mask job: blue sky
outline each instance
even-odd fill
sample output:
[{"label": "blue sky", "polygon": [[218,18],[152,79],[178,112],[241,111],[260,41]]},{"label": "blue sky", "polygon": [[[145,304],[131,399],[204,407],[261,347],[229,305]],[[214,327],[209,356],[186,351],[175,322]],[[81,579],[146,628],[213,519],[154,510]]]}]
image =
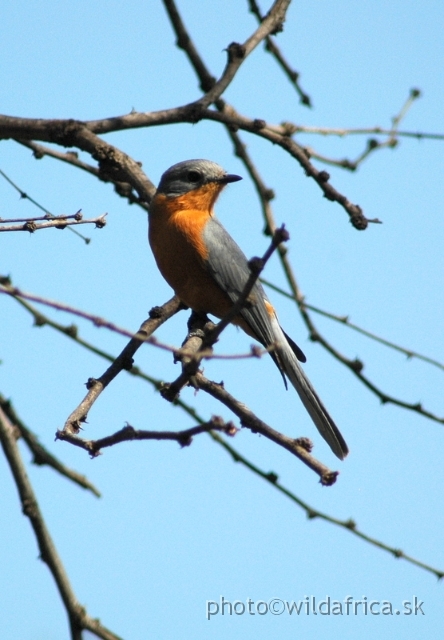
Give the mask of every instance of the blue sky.
[{"label": "blue sky", "polygon": [[[104,496],[98,500],[47,469],[28,466],[38,499],[78,598],[88,612],[125,639],[170,638],[318,638],[323,634],[361,639],[437,637],[442,629],[443,586],[434,576],[361,541],[347,531],[318,520],[308,521],[296,505],[230,458],[204,434],[183,450],[174,443],[130,443],[109,449],[92,462],[84,452],[54,440],[54,434],[85,393],[84,381],[103,372],[107,363],[48,328],[33,328],[32,319],[15,301],[0,296],[0,392],[11,398],[20,416],[49,449],[96,484]],[[289,156],[264,141],[241,134],[267,185],[275,190],[274,214],[290,231],[289,253],[300,285],[310,303],[350,319],[381,336],[443,362],[443,142],[404,138],[396,149],[377,152],[354,174],[328,167],[334,187],[383,223],[357,233],[338,204],[329,203]],[[286,392],[271,359],[205,362],[205,375],[224,384],[266,421],[288,435],[307,435],[315,440],[314,454],[341,474],[334,488],[322,488],[312,473],[275,445],[244,430],[230,443],[265,471],[275,471],[284,485],[309,504],[337,518],[354,518],[362,531],[439,569],[444,569],[441,469],[444,452],[444,426],[389,404],[384,406],[316,343],[311,343],[293,303],[270,291],[284,328],[308,355],[306,370],[340,427],[352,451],[344,464],[336,460],[318,435],[292,389]],[[278,42],[313,101],[314,109],[306,110],[271,58],[260,47],[247,60],[225,96],[241,113],[271,121],[335,127],[389,126],[413,86],[423,91],[400,128],[413,131],[444,133],[443,8],[439,2],[344,2],[293,3]],[[45,0],[39,4],[19,3],[4,12],[0,29],[2,112],[8,115],[91,119],[184,104],[200,96],[197,83],[184,54],[174,46],[175,38],[161,2],[84,2],[67,5]],[[0,146],[0,166],[21,188],[55,214],[82,211],[89,217],[108,212],[104,230],[82,229],[93,241],[87,246],[72,233],[53,230],[1,235],[0,273],[10,273],[16,286],[95,313],[135,331],[152,306],[166,301],[172,293],[156,269],[147,242],[146,214],[115,196],[111,186],[49,158],[35,161],[28,150],[11,140]],[[46,566],[40,562],[33,534],[21,511],[8,468],[0,464],[2,493],[1,566],[2,638],[68,638],[65,614]],[[313,317],[320,330],[346,357],[363,359],[367,376],[385,392],[444,416],[441,369],[406,358],[325,319]],[[223,130],[210,122],[114,133],[105,138],[141,162],[153,183],[174,162],[197,156],[217,161],[232,173],[248,176]],[[163,401],[147,384],[122,373],[92,408],[84,436],[99,437],[121,428],[127,421],[141,429],[183,429],[195,424],[187,415]],[[305,596],[343,601],[350,594],[354,600],[390,600],[395,608],[417,596],[426,615],[407,616],[221,615],[205,619],[205,601],[304,600]],[[256,25],[244,2],[183,0],[177,4],[202,56],[216,77],[222,72],[227,44],[246,40]],[[227,188],[217,206],[218,215],[248,256],[262,254],[267,245],[254,186],[246,179]],[[363,138],[320,138],[307,134],[298,140],[326,155],[355,158],[366,144]],[[170,354],[148,347],[137,353],[136,363],[148,373],[169,382],[179,374]],[[1,218],[40,214],[0,179]],[[82,337],[117,355],[125,339],[75,319]],[[230,413],[202,394],[186,389],[182,395],[206,420],[215,413],[231,420]],[[251,340],[230,328],[217,345],[220,353],[244,353]],[[184,311],[158,332],[159,338],[173,345],[182,342],[187,316]],[[285,288],[277,257],[273,257],[264,276]],[[44,310],[58,321],[69,325],[71,317]]]}]

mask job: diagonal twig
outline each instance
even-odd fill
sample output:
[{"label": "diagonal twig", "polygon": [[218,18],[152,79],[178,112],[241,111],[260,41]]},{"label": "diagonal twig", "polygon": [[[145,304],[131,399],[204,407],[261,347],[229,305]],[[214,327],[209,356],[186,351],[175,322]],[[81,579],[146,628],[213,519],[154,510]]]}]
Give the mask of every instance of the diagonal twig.
[{"label": "diagonal twig", "polygon": [[182,308],[180,300],[175,296],[161,307],[155,307],[150,311],[150,316],[141,326],[137,333],[142,336],[141,338],[133,337],[106,371],[97,379],[90,378],[87,384],[88,392],[82,401],[70,415],[66,421],[62,431],[57,431],[57,437],[62,440],[61,435],[66,433],[71,434],[77,434],[81,428],[81,424],[85,422],[89,411],[92,406],[102,392],[108,385],[122,370],[131,369],[133,361],[133,355],[150,335],[162,324]]},{"label": "diagonal twig", "polygon": [[99,498],[101,495],[97,488],[83,475],[68,467],[46,449],[40,442],[38,438],[23,422],[18,416],[11,402],[5,398],[1,393],[0,396],[0,406],[12,426],[17,428],[20,435],[33,455],[33,464],[40,466],[49,466],[59,473],[83,488],[89,490]]},{"label": "diagonal twig", "polygon": [[[318,307],[308,303],[304,300],[304,307],[318,314],[344,325],[353,330],[363,335],[392,349],[402,353],[407,356],[407,359],[419,359],[440,369],[444,370],[444,364],[430,357],[419,353],[411,349],[405,348],[361,327],[350,321],[349,315],[339,315],[323,310]],[[294,301],[294,296],[278,286],[261,277],[260,279],[262,283],[271,289]]]},{"label": "diagonal twig", "polygon": [[[276,44],[274,40],[270,35],[265,38],[265,50],[269,52],[275,59],[299,95],[301,104],[311,108],[312,104],[310,96],[303,90],[300,84],[299,79],[300,74],[292,68],[285,58],[280,49]],[[264,18],[256,1],[257,0],[248,0],[250,10],[260,23]]]},{"label": "diagonal twig", "polygon": [[70,583],[69,579],[44,520],[31,484],[28,478],[14,435],[12,426],[3,410],[0,407],[0,438],[4,453],[12,473],[19,494],[23,512],[29,519],[37,541],[42,561],[46,563],[53,577],[67,613],[69,621],[71,634],[71,640],[82,640],[82,630],[88,630],[102,640],[122,640],[116,635],[101,624],[99,620],[90,617],[83,606],[78,601]]},{"label": "diagonal twig", "polygon": [[311,455],[312,443],[308,438],[291,438],[277,431],[261,420],[243,403],[239,401],[226,391],[223,384],[218,384],[211,381],[204,377],[199,371],[193,379],[195,387],[204,391],[227,406],[241,421],[242,426],[249,428],[254,433],[258,433],[284,448],[294,455],[302,462],[319,476],[320,482],[323,486],[330,486],[335,483],[339,472],[331,470],[318,460]]},{"label": "diagonal twig", "polygon": [[[6,173],[0,170],[0,175],[20,194],[20,198],[29,200],[33,204],[39,209],[43,211],[49,217],[56,217],[33,198],[24,191],[7,176]],[[70,228],[69,226],[69,230],[82,239],[86,244],[90,243],[91,239],[84,236],[75,229]]]}]

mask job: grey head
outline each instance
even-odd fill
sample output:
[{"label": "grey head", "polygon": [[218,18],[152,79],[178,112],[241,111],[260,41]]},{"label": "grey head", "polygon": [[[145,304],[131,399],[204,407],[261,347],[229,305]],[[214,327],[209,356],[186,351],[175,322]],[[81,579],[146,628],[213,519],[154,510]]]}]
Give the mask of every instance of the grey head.
[{"label": "grey head", "polygon": [[178,196],[199,188],[210,183],[219,183],[222,187],[228,183],[237,181],[242,179],[241,177],[233,174],[228,174],[221,166],[214,162],[203,159],[194,159],[177,163],[164,172],[161,178],[157,191],[168,196]]}]

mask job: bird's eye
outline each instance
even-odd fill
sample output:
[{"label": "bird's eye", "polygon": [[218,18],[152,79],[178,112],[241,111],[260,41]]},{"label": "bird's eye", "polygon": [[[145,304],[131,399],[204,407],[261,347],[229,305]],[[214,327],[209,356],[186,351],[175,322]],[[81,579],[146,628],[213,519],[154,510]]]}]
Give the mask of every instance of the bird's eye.
[{"label": "bird's eye", "polygon": [[201,176],[200,172],[196,171],[189,171],[187,176],[189,181],[193,183],[196,183],[200,181],[201,177]]}]

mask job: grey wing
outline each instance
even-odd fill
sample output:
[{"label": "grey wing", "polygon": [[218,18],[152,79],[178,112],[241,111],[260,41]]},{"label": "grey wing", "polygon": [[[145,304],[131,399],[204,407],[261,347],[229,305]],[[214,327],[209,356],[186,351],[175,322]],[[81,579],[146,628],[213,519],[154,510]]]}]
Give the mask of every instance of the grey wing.
[{"label": "grey wing", "polygon": [[[216,218],[212,217],[205,226],[203,236],[208,253],[208,257],[205,265],[219,286],[227,293],[231,300],[235,303],[247,283],[250,273],[247,259],[240,248]],[[256,339],[266,347],[274,341],[274,335],[265,304],[267,297],[261,284],[257,281],[252,291],[254,304],[250,304],[242,309],[241,314],[255,335]]]}]

